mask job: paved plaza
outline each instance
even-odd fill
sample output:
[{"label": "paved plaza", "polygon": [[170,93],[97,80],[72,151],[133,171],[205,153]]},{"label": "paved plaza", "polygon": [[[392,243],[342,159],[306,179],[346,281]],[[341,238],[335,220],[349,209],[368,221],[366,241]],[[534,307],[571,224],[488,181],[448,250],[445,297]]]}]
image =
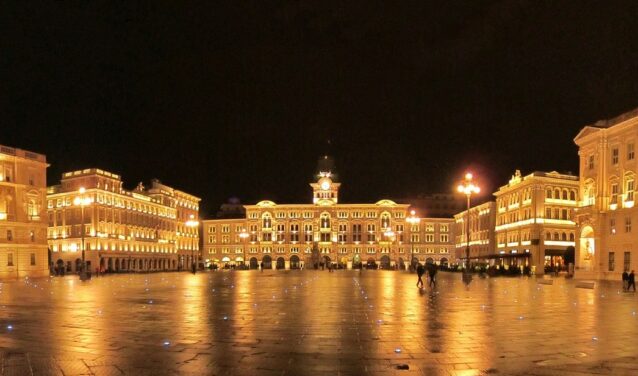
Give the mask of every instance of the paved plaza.
[{"label": "paved plaza", "polygon": [[0,357],[2,375],[387,375],[517,375],[638,374],[638,296],[619,291],[619,284],[601,283],[593,289],[576,288],[576,281],[557,278],[550,284],[539,284],[535,278],[511,278],[475,279],[468,288],[461,281],[461,274],[439,273],[438,287],[421,291],[415,287],[416,276],[405,272],[385,271],[268,271],[232,271],[115,275],[100,277],[83,284],[76,276],[6,282],[0,284]]}]

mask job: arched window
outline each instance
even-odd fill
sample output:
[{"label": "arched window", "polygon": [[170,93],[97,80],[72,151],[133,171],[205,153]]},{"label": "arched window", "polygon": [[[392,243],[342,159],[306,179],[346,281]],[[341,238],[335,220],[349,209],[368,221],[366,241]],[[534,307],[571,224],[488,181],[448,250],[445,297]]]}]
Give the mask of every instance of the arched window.
[{"label": "arched window", "polygon": [[560,189],[556,188],[554,191],[554,198],[556,199],[560,199]]},{"label": "arched window", "polygon": [[551,188],[547,188],[546,191],[546,197],[547,199],[551,199],[552,197],[552,190]]},{"label": "arched window", "polygon": [[570,200],[575,201],[576,199],[576,192],[573,190],[571,190],[570,193]]},{"label": "arched window", "polygon": [[545,240],[551,240],[551,234],[550,232],[546,232],[545,236]]},{"label": "arched window", "polygon": [[570,233],[569,236],[569,241],[575,241],[575,237],[574,233]]},{"label": "arched window", "polygon": [[390,227],[390,215],[387,213],[383,213],[381,217],[381,228],[384,229],[389,229]]},{"label": "arched window", "polygon": [[567,190],[563,190],[562,193],[562,198],[563,200],[567,200],[568,198],[568,192]]},{"label": "arched window", "polygon": [[262,219],[262,227],[266,229],[268,229],[272,228],[272,218],[269,213],[265,213]]},{"label": "arched window", "polygon": [[555,240],[559,240],[560,239],[559,234],[558,232],[555,232],[553,236],[554,241]]},{"label": "arched window", "polygon": [[326,229],[331,227],[330,224],[330,218],[328,214],[322,214],[320,220],[321,228]]},{"label": "arched window", "polygon": [[561,239],[562,241],[566,241],[567,239],[567,235],[564,231],[561,235]]},{"label": "arched window", "polygon": [[567,209],[562,209],[561,212],[561,219],[566,220],[568,219],[568,213]]}]

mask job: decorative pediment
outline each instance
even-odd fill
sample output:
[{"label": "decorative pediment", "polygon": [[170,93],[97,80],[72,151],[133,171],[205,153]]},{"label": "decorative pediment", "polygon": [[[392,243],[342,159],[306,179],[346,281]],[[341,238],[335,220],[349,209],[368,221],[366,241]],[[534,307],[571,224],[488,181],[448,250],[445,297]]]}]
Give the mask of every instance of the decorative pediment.
[{"label": "decorative pediment", "polygon": [[578,144],[578,141],[590,135],[601,131],[601,128],[594,127],[590,126],[586,126],[580,131],[574,139],[574,142]]},{"label": "decorative pediment", "polygon": [[261,207],[272,207],[276,206],[276,203],[272,201],[268,200],[262,200],[256,204],[256,206]]},{"label": "decorative pediment", "polygon": [[397,205],[394,201],[386,199],[384,199],[377,202],[376,205],[381,206],[395,206]]}]

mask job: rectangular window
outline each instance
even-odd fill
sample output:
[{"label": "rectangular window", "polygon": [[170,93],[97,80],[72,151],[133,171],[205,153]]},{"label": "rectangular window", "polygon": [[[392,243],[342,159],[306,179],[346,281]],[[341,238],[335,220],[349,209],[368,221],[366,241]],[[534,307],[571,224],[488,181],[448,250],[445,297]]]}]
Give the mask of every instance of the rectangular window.
[{"label": "rectangular window", "polygon": [[618,164],[619,156],[619,151],[618,147],[614,147],[611,152],[611,164],[614,165]]},{"label": "rectangular window", "polygon": [[32,266],[36,265],[36,257],[35,253],[31,253],[30,256],[30,265]]},{"label": "rectangular window", "polygon": [[615,252],[609,252],[608,259],[608,271],[614,271],[615,269]]},{"label": "rectangular window", "polygon": [[7,266],[11,266],[15,265],[13,263],[13,253],[8,253],[7,256]]},{"label": "rectangular window", "polygon": [[320,237],[321,242],[329,242],[331,241],[330,236],[332,234],[328,233],[322,233],[321,232]]},{"label": "rectangular window", "polygon": [[13,239],[12,230],[7,230],[7,241],[12,241]]},{"label": "rectangular window", "polygon": [[228,225],[223,225],[222,228],[222,233],[229,233],[230,231],[230,226]]},{"label": "rectangular window", "polygon": [[313,241],[312,225],[310,224],[304,224],[304,236],[305,242],[309,243]]},{"label": "rectangular window", "polygon": [[590,155],[588,161],[588,166],[589,170],[593,170],[594,168],[594,155]]},{"label": "rectangular window", "polygon": [[361,240],[362,225],[360,224],[354,224],[352,225],[352,229],[353,241],[356,242],[360,242]]},{"label": "rectangular window", "polygon": [[426,242],[434,242],[434,234],[426,234],[425,239]]},{"label": "rectangular window", "polygon": [[347,225],[345,224],[339,224],[338,229],[338,241],[343,243],[347,241]]},{"label": "rectangular window", "polygon": [[449,232],[449,228],[447,224],[441,224],[440,227],[440,232]]},{"label": "rectangular window", "polygon": [[624,252],[624,269],[625,271],[629,271],[631,266],[631,256],[630,252]]},{"label": "rectangular window", "polygon": [[626,185],[626,201],[634,201],[634,180],[632,179],[628,179]]},{"label": "rectangular window", "polygon": [[412,233],[410,237],[411,241],[411,243],[418,243],[419,241],[419,234]]},{"label": "rectangular window", "polygon": [[626,217],[625,220],[625,232],[627,232],[627,233],[631,232],[632,223],[631,222],[631,217]]},{"label": "rectangular window", "polygon": [[629,143],[631,144],[627,144],[627,160],[633,160],[635,156],[634,145],[634,143]]},{"label": "rectangular window", "polygon": [[425,227],[425,231],[428,232],[433,232],[435,231],[434,227],[434,224],[430,223],[427,223]]},{"label": "rectangular window", "polygon": [[610,233],[611,235],[615,235],[616,233],[616,222],[615,218],[610,218]]},{"label": "rectangular window", "polygon": [[612,183],[611,186],[611,191],[610,204],[617,204],[618,202],[618,200],[619,188],[617,183]]},{"label": "rectangular window", "polygon": [[250,240],[251,242],[255,242],[258,240],[257,229],[257,225],[253,225],[250,225],[250,232],[251,232],[250,236]]},{"label": "rectangular window", "polygon": [[376,225],[374,224],[368,224],[367,227],[367,241],[370,242],[374,242],[376,239]]},{"label": "rectangular window", "polygon": [[29,234],[30,238],[30,241],[33,242],[35,241],[35,232],[32,230],[31,229]]},{"label": "rectangular window", "polygon": [[272,241],[272,233],[270,232],[266,232],[262,233],[262,241]]},{"label": "rectangular window", "polygon": [[298,242],[299,240],[299,225],[297,224],[291,224],[290,227],[290,233],[291,231],[290,238],[291,242]]},{"label": "rectangular window", "polygon": [[444,243],[449,241],[449,237],[448,234],[441,234],[440,237],[440,242],[444,242]]},{"label": "rectangular window", "polygon": [[[278,224],[276,227],[277,231],[276,236],[276,240],[279,242],[283,242],[284,240],[284,234],[285,228],[284,224]],[[285,212],[284,213],[285,215]]]}]

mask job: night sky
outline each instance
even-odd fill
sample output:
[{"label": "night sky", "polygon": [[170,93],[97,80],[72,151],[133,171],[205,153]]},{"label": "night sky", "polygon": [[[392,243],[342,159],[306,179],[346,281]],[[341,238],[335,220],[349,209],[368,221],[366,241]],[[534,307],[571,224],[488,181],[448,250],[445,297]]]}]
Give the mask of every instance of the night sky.
[{"label": "night sky", "polygon": [[63,171],[96,166],[122,175],[127,189],[156,177],[167,184],[202,197],[204,217],[233,195],[248,204],[266,198],[281,202],[311,202],[310,181],[320,154],[334,154],[342,186],[342,202],[370,202],[382,198],[451,191],[467,167],[477,174],[486,198],[518,168],[525,174],[538,170],[578,173],[578,159],[573,139],[583,126],[638,107],[638,1],[558,2],[403,1],[399,2],[273,2],[207,1],[199,3],[158,2],[142,5],[124,3],[52,2],[29,4],[3,2],[0,8],[0,143],[46,154],[50,164],[48,184],[57,184]]}]

